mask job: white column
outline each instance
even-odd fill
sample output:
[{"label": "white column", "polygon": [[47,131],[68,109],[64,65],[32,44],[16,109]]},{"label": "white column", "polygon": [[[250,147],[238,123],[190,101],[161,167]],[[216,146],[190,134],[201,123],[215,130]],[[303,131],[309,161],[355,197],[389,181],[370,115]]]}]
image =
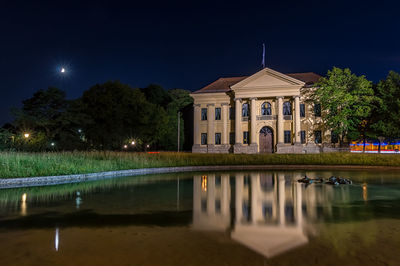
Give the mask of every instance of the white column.
[{"label": "white column", "polygon": [[[301,183],[296,182],[296,220],[298,227],[302,227],[303,218],[302,211],[302,188]],[[298,178],[300,178],[299,176]]]},{"label": "white column", "polygon": [[278,176],[279,183],[278,188],[279,209],[279,223],[281,226],[285,225],[286,221],[285,218],[285,178],[283,173],[279,173]]},{"label": "white column", "polygon": [[196,174],[193,178],[193,214],[196,214],[200,212],[201,210],[201,176],[197,175]]},{"label": "white column", "polygon": [[282,144],[284,141],[283,122],[283,97],[279,96],[280,97],[277,97],[278,104],[277,107],[277,128],[278,144]]},{"label": "white column", "polygon": [[201,117],[200,113],[201,107],[200,109],[200,104],[194,104],[194,121],[193,119],[194,127],[194,133],[193,131],[194,137],[194,143],[195,145],[199,145],[200,143],[200,137],[199,126]]},{"label": "white column", "polygon": [[215,143],[215,135],[214,131],[215,117],[215,105],[213,104],[207,104],[207,109],[208,107],[207,114],[207,121],[208,125],[207,138],[207,144],[210,145],[214,145]]},{"label": "white column", "polygon": [[260,174],[258,173],[252,173],[251,176],[251,219],[253,224],[255,224],[263,220],[262,211],[262,204],[260,198],[260,194],[261,190],[260,185]]},{"label": "white column", "polygon": [[244,177],[242,173],[237,173],[235,177],[235,202],[236,218],[236,222],[240,222],[242,220],[243,214],[243,208],[242,204],[243,200],[243,187]]},{"label": "white column", "polygon": [[242,103],[242,99],[240,98],[235,98],[235,144],[242,144]]},{"label": "white column", "polygon": [[210,215],[215,215],[215,175],[210,175],[212,174],[208,175],[207,186],[207,214]]},{"label": "white column", "polygon": [[300,133],[301,129],[300,124],[300,102],[299,100],[300,96],[294,96],[295,102],[295,127],[294,125],[295,133],[295,144],[301,144],[301,140]]},{"label": "white column", "polygon": [[258,98],[250,98],[251,102],[250,108],[251,106],[251,112],[250,116],[251,120],[251,144],[256,144],[256,99]]},{"label": "white column", "polygon": [[221,212],[223,216],[229,216],[230,214],[230,191],[229,174],[222,174],[221,177]]},{"label": "white column", "polygon": [[222,111],[221,109],[222,115],[222,123],[223,127],[222,132],[222,145],[228,145],[229,143],[229,108],[229,103],[222,103],[221,105],[222,107]]}]

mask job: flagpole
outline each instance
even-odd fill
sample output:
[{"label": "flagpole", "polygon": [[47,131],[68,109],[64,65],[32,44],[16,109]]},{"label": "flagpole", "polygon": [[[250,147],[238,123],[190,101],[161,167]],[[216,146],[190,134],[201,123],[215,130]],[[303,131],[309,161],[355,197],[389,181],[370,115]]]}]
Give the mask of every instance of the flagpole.
[{"label": "flagpole", "polygon": [[263,47],[262,62],[262,68],[265,68],[265,43],[263,43]]}]

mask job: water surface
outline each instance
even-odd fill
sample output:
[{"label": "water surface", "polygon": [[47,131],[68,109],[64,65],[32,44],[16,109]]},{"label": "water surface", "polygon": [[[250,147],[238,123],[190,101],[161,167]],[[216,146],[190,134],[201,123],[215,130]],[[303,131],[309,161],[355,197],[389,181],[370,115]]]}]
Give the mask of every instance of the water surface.
[{"label": "water surface", "polygon": [[[348,171],[250,171],[246,172],[210,172],[141,176],[55,186],[23,188],[0,190],[0,265],[400,265],[400,172]],[[335,186],[323,184],[304,185],[296,181],[305,176],[327,178],[332,175],[350,178],[355,182],[351,185]]]}]

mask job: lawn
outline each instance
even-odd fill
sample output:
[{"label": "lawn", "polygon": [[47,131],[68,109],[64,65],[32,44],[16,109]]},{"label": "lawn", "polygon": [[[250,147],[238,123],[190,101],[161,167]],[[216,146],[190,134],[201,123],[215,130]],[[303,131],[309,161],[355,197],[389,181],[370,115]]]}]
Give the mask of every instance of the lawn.
[{"label": "lawn", "polygon": [[105,151],[107,152],[94,151],[92,152],[58,152],[36,153],[0,152],[0,178],[5,178],[39,176],[74,174],[90,173],[106,171],[160,167],[185,166],[224,165],[341,165],[376,166],[400,166],[400,156],[392,154],[362,154],[340,153],[310,154],[258,154],[254,155],[236,154],[203,154],[181,153],[165,152],[153,154],[141,153],[115,152]]}]

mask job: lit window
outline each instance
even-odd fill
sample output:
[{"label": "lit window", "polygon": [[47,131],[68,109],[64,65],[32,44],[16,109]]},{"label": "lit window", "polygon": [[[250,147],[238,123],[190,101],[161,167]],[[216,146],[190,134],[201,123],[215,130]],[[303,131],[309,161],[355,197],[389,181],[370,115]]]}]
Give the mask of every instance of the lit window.
[{"label": "lit window", "polygon": [[221,120],[221,108],[215,108],[215,120]]},{"label": "lit window", "polygon": [[201,111],[201,120],[207,120],[207,108],[202,108]]},{"label": "lit window", "polygon": [[249,132],[248,131],[244,131],[243,134],[243,144],[249,144]]},{"label": "lit window", "polygon": [[221,143],[221,133],[215,133],[215,145],[220,145]]},{"label": "lit window", "polygon": [[271,104],[268,102],[264,102],[261,107],[261,115],[271,115]]},{"label": "lit window", "polygon": [[285,130],[284,133],[284,143],[291,143],[291,131],[289,130]]},{"label": "lit window", "polygon": [[300,104],[300,117],[305,117],[305,104]]},{"label": "lit window", "polygon": [[322,143],[322,134],[320,130],[316,130],[318,131],[314,131],[315,141],[315,143]]},{"label": "lit window", "polygon": [[292,110],[291,103],[288,101],[287,101],[283,103],[283,115],[292,115]]},{"label": "lit window", "polygon": [[242,106],[242,117],[248,117],[249,115],[249,107],[248,103],[244,103]]},{"label": "lit window", "polygon": [[201,133],[201,145],[207,145],[207,133]]}]

